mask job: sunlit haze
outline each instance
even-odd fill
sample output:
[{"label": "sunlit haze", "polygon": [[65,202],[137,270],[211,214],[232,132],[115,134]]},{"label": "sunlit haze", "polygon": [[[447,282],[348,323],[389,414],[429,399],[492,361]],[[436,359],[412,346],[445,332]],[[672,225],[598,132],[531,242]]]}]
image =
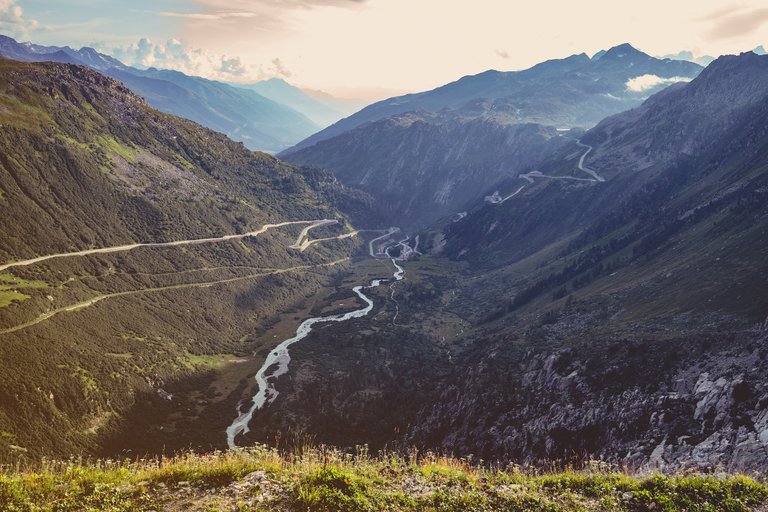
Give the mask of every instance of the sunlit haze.
[{"label": "sunlit haze", "polygon": [[425,90],[486,69],[517,70],[547,59],[585,52],[589,54],[626,41],[649,54],[661,56],[687,50],[696,56],[738,53],[768,42],[761,29],[768,25],[768,9],[762,1],[754,0],[727,5],[715,0],[676,2],[653,0],[642,4],[593,0],[578,2],[510,2],[506,0],[451,1],[433,0],[142,0],[127,3],[115,0],[0,0],[0,33],[42,44],[93,46],[132,65],[164,67],[213,78],[241,82],[252,82],[276,76],[297,85],[342,96],[373,99],[404,92]]}]

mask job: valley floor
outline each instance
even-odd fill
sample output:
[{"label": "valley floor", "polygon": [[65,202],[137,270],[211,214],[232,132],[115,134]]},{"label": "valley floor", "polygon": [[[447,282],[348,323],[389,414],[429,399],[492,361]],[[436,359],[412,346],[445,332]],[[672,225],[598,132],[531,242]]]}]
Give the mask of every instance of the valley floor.
[{"label": "valley floor", "polygon": [[248,510],[375,511],[463,511],[467,510],[544,511],[662,511],[763,512],[768,510],[768,484],[740,475],[703,476],[690,474],[677,476],[650,475],[634,477],[596,462],[579,471],[570,470],[533,474],[517,467],[487,468],[467,460],[413,453],[408,458],[394,454],[371,457],[360,447],[356,456],[324,448],[302,447],[289,456],[260,446],[249,449],[202,456],[190,454],[160,461],[120,462],[113,461],[48,463],[34,469],[0,471],[0,507],[6,511],[78,511],[82,510],[119,511],[243,511]]}]

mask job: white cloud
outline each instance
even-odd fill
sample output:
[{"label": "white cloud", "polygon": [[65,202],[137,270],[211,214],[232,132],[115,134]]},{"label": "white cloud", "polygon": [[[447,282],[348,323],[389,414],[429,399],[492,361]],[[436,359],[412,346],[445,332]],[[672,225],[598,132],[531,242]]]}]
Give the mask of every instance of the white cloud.
[{"label": "white cloud", "polygon": [[38,21],[26,18],[21,7],[17,4],[16,0],[0,0],[0,33],[6,34],[18,39],[28,37],[29,32],[39,27]]},{"label": "white cloud", "polygon": [[690,81],[690,78],[677,76],[675,77],[665,78],[650,74],[646,74],[629,79],[626,84],[627,90],[634,92],[644,92],[655,88],[659,86],[665,86],[673,83]]},{"label": "white cloud", "polygon": [[768,23],[768,7],[758,7],[735,6],[717,11],[702,19],[713,24],[707,35],[708,39],[713,41],[718,40],[738,38],[757,32],[764,24]]},{"label": "white cloud", "polygon": [[275,77],[288,78],[293,74],[278,57],[274,57],[268,64],[256,65],[245,65],[240,57],[215,54],[190,46],[186,42],[173,38],[163,42],[156,42],[147,38],[142,38],[136,43],[122,47],[108,49],[99,44],[100,50],[113,56],[128,65],[140,68],[155,67],[161,69],[170,69],[180,71],[188,75],[199,76],[212,79],[241,82],[257,81]]}]

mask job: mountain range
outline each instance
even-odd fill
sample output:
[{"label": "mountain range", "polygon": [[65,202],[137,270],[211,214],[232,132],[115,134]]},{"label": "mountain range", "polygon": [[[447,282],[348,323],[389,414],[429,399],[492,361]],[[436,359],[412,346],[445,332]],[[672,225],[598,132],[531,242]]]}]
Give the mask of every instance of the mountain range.
[{"label": "mountain range", "polygon": [[694,63],[655,59],[624,43],[590,59],[584,54],[546,62],[520,72],[487,72],[465,78],[429,92],[389,99],[372,105],[319,132],[279,155],[282,159],[328,167],[344,184],[367,191],[388,207],[402,225],[426,227],[441,218],[462,211],[465,204],[482,197],[502,179],[536,167],[547,152],[545,148],[555,148],[578,136],[583,127],[590,127],[606,117],[638,105],[649,95],[675,81],[688,81],[703,69]]},{"label": "mountain range", "polygon": [[[139,69],[125,65],[118,60],[87,47],[77,50],[67,47],[53,47],[17,42],[11,38],[0,35],[0,56],[26,62],[49,61],[84,65],[120,80],[133,91],[146,99],[154,107],[164,112],[178,115],[225,134],[252,149],[275,153],[314,133],[327,123],[342,116],[332,108],[284,82],[278,86],[276,82],[239,86],[187,75],[177,71],[153,69]],[[268,93],[263,95],[258,93],[259,89]]]},{"label": "mountain range", "polygon": [[[463,78],[430,91],[392,98],[375,103],[315,134],[283,153],[287,155],[343,133],[368,122],[411,111],[424,110],[449,114],[459,118],[469,116],[495,119],[499,122],[519,124],[529,122],[562,127],[591,127],[608,115],[636,106],[646,97],[664,87],[665,81],[691,79],[699,73],[703,67],[691,62],[655,59],[627,44],[621,44],[591,58],[583,54],[547,61],[522,71],[503,72],[492,70]],[[633,89],[629,80],[648,75],[657,77],[651,86]]]},{"label": "mountain range", "polygon": [[[236,87],[252,90],[269,99],[281,104],[286,105],[304,114],[319,126],[324,127],[334,123],[346,115],[341,110],[337,110],[337,105],[329,105],[307,94],[283,80],[278,78],[273,78],[252,84],[230,84]],[[347,111],[346,114],[353,113]]]}]

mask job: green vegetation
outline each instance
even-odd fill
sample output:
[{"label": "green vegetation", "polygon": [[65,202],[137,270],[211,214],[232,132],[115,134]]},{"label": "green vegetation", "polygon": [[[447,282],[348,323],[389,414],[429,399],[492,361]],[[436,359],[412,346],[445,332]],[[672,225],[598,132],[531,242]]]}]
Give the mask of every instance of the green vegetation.
[{"label": "green vegetation", "polygon": [[138,151],[118,141],[112,137],[104,136],[98,136],[97,138],[98,144],[108,152],[118,155],[130,163],[136,163]]},{"label": "green vegetation", "polygon": [[6,307],[15,301],[20,302],[31,297],[18,290],[27,289],[38,289],[45,288],[49,285],[42,281],[30,281],[16,277],[11,274],[0,274],[0,308]]},{"label": "green vegetation", "polygon": [[[0,464],[75,454],[149,453],[217,443],[235,405],[222,390],[206,388],[213,372],[223,370],[236,356],[192,357],[188,354],[242,354],[261,349],[273,340],[245,338],[327,281],[327,271],[244,278],[258,268],[280,269],[320,264],[347,256],[360,241],[321,245],[301,254],[286,250],[299,230],[286,227],[259,238],[229,243],[130,251],[53,260],[11,269],[13,273],[0,275],[0,341],[0,433]],[[0,58],[0,204],[0,264],[60,252],[138,242],[204,238],[254,230],[267,222],[344,217],[337,208],[350,203],[351,212],[366,226],[374,216],[369,197],[343,188],[327,170],[308,172],[247,148],[199,125],[155,111],[118,82],[84,68],[53,63],[26,64]],[[75,310],[65,309],[98,296],[160,288],[167,291],[118,296]],[[58,310],[63,311],[18,331],[7,331]],[[173,402],[159,396],[158,387],[175,396]],[[223,283],[209,288],[196,285],[210,280]],[[151,429],[148,420],[164,428]]]},{"label": "green vegetation", "polygon": [[237,358],[237,356],[230,354],[199,355],[187,353],[184,363],[189,369],[196,369],[200,368],[207,369],[215,369],[220,368],[229,361]]},{"label": "green vegetation", "polygon": [[145,510],[220,510],[353,511],[411,510],[430,511],[498,510],[513,511],[678,511],[747,512],[768,501],[768,486],[749,477],[735,475],[724,477],[694,475],[637,477],[607,470],[604,464],[596,464],[585,470],[540,474],[523,471],[516,467],[501,469],[475,465],[466,460],[413,453],[408,457],[391,454],[371,458],[364,449],[353,455],[323,448],[304,448],[291,455],[283,455],[272,449],[257,447],[251,449],[204,455],[189,454],[171,459],[124,462],[109,460],[95,461],[45,462],[33,469],[7,469],[0,474],[0,506],[6,511]]}]

